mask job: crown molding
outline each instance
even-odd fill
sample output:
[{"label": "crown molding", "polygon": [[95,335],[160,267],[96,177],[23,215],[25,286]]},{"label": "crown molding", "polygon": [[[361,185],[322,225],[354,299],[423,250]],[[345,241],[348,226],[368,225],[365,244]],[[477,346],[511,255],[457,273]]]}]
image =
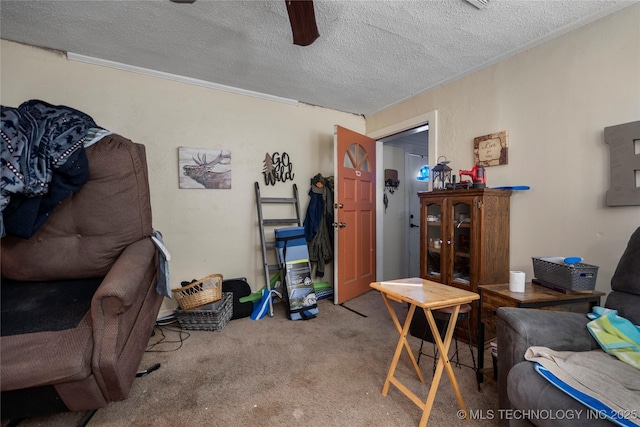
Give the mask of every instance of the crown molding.
[{"label": "crown molding", "polygon": [[70,52],[65,53],[69,60],[92,64],[145,75],[197,86],[243,95],[285,104],[297,106],[299,102],[295,100],[262,93],[224,85],[193,78],[154,70],[117,62],[83,55]]}]

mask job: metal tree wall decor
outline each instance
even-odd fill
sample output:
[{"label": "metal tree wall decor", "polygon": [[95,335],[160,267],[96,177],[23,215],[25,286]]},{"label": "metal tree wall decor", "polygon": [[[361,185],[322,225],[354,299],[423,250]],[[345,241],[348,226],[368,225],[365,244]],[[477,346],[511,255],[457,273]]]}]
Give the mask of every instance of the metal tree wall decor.
[{"label": "metal tree wall decor", "polygon": [[267,152],[264,161],[263,174],[266,185],[275,185],[276,182],[285,182],[288,180],[293,180],[294,176],[293,169],[293,165],[290,160],[289,155],[284,151],[281,155],[278,151],[271,155]]}]

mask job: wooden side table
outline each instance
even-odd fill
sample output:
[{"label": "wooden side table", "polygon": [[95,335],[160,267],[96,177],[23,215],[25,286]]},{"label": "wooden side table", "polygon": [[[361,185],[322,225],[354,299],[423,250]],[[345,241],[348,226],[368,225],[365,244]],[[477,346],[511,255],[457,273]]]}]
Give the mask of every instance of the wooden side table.
[{"label": "wooden side table", "polygon": [[598,291],[586,292],[567,291],[567,293],[559,292],[543,286],[530,283],[525,284],[525,293],[510,292],[508,284],[480,285],[478,289],[480,294],[480,301],[478,339],[479,346],[478,357],[478,381],[482,382],[483,378],[484,360],[483,344],[497,336],[496,328],[497,320],[496,310],[500,307],[515,307],[583,313],[589,313],[593,306],[600,305],[600,298],[606,294]]}]

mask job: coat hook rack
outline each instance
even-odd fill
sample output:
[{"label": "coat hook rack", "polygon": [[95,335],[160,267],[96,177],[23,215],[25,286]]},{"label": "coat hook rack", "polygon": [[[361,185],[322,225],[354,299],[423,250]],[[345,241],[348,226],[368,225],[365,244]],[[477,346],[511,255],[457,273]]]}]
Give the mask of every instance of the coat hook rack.
[{"label": "coat hook rack", "polygon": [[392,194],[398,189],[400,182],[398,179],[398,171],[391,169],[385,169],[384,173],[385,179],[385,190],[390,192]]}]

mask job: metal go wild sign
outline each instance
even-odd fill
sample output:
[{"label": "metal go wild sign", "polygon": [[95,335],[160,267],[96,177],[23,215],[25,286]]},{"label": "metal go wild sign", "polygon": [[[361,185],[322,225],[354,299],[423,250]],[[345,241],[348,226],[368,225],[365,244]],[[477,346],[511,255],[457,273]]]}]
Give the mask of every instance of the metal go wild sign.
[{"label": "metal go wild sign", "polygon": [[275,185],[276,182],[285,182],[294,178],[293,167],[288,154],[284,152],[281,154],[276,152],[271,155],[267,152],[263,164],[264,162],[263,174],[266,185]]}]

